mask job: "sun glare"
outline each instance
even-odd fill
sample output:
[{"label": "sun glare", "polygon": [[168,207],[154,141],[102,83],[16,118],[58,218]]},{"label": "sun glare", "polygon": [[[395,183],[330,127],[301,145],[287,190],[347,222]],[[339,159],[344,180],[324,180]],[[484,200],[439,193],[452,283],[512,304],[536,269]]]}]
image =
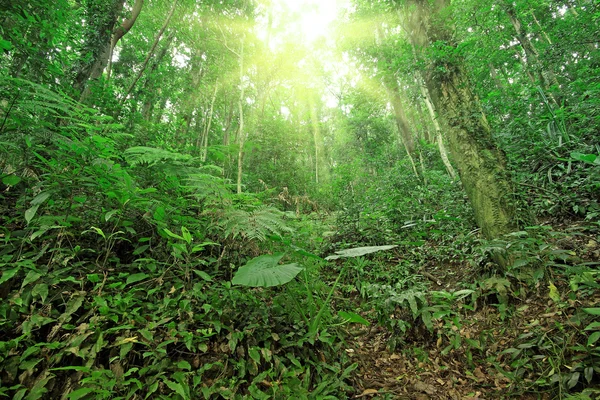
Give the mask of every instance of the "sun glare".
[{"label": "sun glare", "polygon": [[[328,39],[328,32],[331,24],[337,16],[340,10],[347,2],[347,0],[273,0],[271,4],[273,16],[277,19],[278,15],[286,15],[290,17],[274,23],[285,24],[284,30],[286,34],[293,37],[293,39],[306,45],[310,45],[318,41]],[[272,46],[277,46],[277,39],[275,38],[274,42],[269,44]]]}]

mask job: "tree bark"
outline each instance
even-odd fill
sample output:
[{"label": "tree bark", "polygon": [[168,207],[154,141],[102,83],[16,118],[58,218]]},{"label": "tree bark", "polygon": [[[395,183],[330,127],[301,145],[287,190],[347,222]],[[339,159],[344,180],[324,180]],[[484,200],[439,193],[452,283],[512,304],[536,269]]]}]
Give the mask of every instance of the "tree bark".
[{"label": "tree bark", "polygon": [[486,238],[497,238],[516,229],[515,214],[510,197],[513,191],[504,156],[493,141],[490,128],[476,96],[472,90],[461,60],[455,56],[456,44],[453,39],[448,10],[451,0],[435,0],[431,3],[427,0],[411,0],[416,12],[411,17],[411,39],[418,50],[424,50],[432,43],[447,47],[451,56],[442,56],[430,61],[424,74],[426,85],[436,108],[445,118],[450,149],[457,166],[462,183],[473,207],[476,221]]},{"label": "tree bark", "polygon": [[218,79],[215,83],[215,87],[211,101],[207,122],[203,130],[201,145],[201,162],[205,162],[207,158],[208,140],[208,135],[209,137],[212,121],[215,101],[219,86]]},{"label": "tree bark", "polygon": [[[538,76],[540,86],[546,91],[553,85],[558,88],[559,84],[555,74],[549,69],[545,69],[539,59],[539,53],[523,28],[521,23],[517,15],[517,12],[513,3],[505,2],[504,9],[509,18],[512,25],[515,31],[517,39],[523,49],[527,58],[527,61],[522,60],[527,66],[531,67]],[[555,98],[553,94],[548,92],[546,94],[555,106],[559,106],[559,102]]]},{"label": "tree bark", "polygon": [[414,158],[414,144],[413,133],[408,122],[400,94],[397,80],[395,76],[384,77],[384,86],[386,90],[394,112],[394,115],[398,131],[398,138],[404,147],[413,170],[418,180],[420,178]]},{"label": "tree bark", "polygon": [[247,135],[247,134],[244,130],[244,122],[243,103],[245,99],[244,67],[244,40],[242,39],[239,56],[239,63],[240,95],[238,101],[239,122],[237,135],[239,148],[238,148],[237,171],[237,193],[242,194],[242,179],[243,167],[244,147]]},{"label": "tree bark", "polygon": [[132,10],[131,18],[124,20],[119,28],[116,29],[112,36],[108,60],[107,73],[107,80],[110,80],[111,75],[112,63],[112,58],[115,47],[119,40],[126,34],[130,31],[138,17],[141,11],[143,4],[144,0],[136,0]]},{"label": "tree bark", "polygon": [[108,62],[110,50],[110,43],[114,27],[119,15],[122,11],[125,0],[115,0],[107,1],[93,0],[88,3],[87,16],[87,23],[89,24],[86,30],[84,45],[80,57],[80,62],[77,69],[74,74],[73,87],[80,96],[79,100],[83,102],[88,97],[90,92],[89,85],[90,81],[98,79],[102,74]]},{"label": "tree bark", "polygon": [[154,41],[152,46],[147,55],[139,71],[134,79],[131,83],[122,99],[121,99],[120,103],[122,106],[131,93],[133,89],[145,71],[149,61],[153,54],[165,30],[168,26],[175,10],[177,5],[177,1],[174,1],[172,5],[171,9],[161,28],[157,34]]},{"label": "tree bark", "polygon": [[[174,38],[174,32],[171,32],[167,37],[161,49],[153,61],[144,84],[144,90],[146,97],[144,101],[142,114],[145,120],[150,121],[152,118],[152,113],[157,92],[154,82],[152,78],[152,74],[156,70],[167,53]],[[158,89],[159,93],[160,89]]]}]

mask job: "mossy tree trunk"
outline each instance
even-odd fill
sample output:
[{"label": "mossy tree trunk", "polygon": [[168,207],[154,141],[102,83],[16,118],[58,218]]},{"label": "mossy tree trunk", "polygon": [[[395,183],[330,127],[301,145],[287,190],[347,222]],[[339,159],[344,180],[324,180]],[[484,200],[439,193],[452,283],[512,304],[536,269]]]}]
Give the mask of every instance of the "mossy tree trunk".
[{"label": "mossy tree trunk", "polygon": [[446,137],[463,185],[474,210],[476,221],[486,238],[496,238],[516,229],[515,211],[511,203],[513,190],[504,154],[494,143],[490,128],[477,98],[472,90],[460,56],[456,50],[456,44],[453,38],[451,25],[452,20],[449,8],[450,0],[411,0],[410,33],[414,45],[423,56],[429,50],[427,67],[423,75],[434,105],[446,122]]}]

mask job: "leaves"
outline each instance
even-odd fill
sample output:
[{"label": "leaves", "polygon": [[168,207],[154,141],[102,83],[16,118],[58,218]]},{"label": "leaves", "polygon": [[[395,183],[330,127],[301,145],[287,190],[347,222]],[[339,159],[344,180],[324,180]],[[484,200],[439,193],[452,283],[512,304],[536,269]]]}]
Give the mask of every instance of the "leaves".
[{"label": "leaves", "polygon": [[150,276],[148,274],[144,273],[138,273],[127,276],[126,285],[131,285],[129,284],[135,283],[146,279]]},{"label": "leaves", "polygon": [[365,319],[359,315],[355,313],[351,312],[339,311],[338,314],[345,322],[352,323],[357,323],[368,326],[370,325],[370,322]]},{"label": "leaves", "polygon": [[232,284],[255,287],[268,287],[281,285],[287,283],[293,279],[304,268],[295,263],[283,265],[278,265],[278,263],[284,255],[282,252],[274,255],[262,255],[251,260],[245,265],[239,268],[232,281]]},{"label": "leaves", "polygon": [[325,258],[325,260],[333,260],[341,258],[348,258],[359,257],[368,254],[376,252],[389,250],[398,246],[396,245],[386,245],[382,246],[373,246],[353,248],[339,251],[335,251],[336,255],[332,255]]}]

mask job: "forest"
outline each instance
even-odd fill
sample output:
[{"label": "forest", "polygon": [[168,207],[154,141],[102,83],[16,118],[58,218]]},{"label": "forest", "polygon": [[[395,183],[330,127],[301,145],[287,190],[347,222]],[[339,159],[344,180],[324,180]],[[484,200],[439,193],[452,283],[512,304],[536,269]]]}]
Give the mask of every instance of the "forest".
[{"label": "forest", "polygon": [[600,399],[600,2],[587,0],[3,0],[0,11],[0,398],[20,400],[165,399],[453,399]]}]

